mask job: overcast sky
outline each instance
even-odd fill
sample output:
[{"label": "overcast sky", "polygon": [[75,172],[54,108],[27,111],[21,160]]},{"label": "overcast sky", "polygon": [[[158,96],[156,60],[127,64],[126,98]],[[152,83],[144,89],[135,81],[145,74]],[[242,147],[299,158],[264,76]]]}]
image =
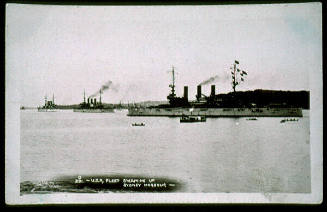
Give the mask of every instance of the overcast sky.
[{"label": "overcast sky", "polygon": [[[146,100],[165,100],[170,90],[168,86],[171,81],[170,69],[173,65],[176,70],[176,87],[177,95],[182,96],[184,84],[189,86],[189,99],[195,99],[196,85],[213,76],[219,76],[216,82],[216,93],[226,93],[232,91],[230,68],[235,59],[239,61],[239,68],[247,71],[248,75],[244,82],[236,90],[272,89],[277,90],[310,90],[309,79],[309,71],[322,71],[322,46],[321,3],[304,3],[299,4],[198,6],[72,6],[30,5],[8,4],[6,10],[6,73],[7,77],[6,84],[16,88],[18,98],[22,105],[29,106],[43,105],[45,94],[51,97],[54,92],[56,104],[75,104],[83,101],[83,88],[88,96],[97,91],[102,85],[111,80],[114,89],[109,88],[103,95],[103,101],[108,103],[141,101]],[[210,84],[202,87],[203,93],[210,94]]]}]

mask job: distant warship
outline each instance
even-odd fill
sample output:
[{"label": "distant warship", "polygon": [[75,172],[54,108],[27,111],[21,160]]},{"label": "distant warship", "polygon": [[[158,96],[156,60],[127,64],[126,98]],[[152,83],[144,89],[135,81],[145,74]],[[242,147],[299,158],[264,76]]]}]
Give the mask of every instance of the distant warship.
[{"label": "distant warship", "polygon": [[47,98],[47,96],[45,96],[45,104],[42,106],[38,107],[38,112],[55,112],[57,111],[57,107],[55,103],[54,102],[54,93],[53,96],[52,101],[48,101]]},{"label": "distant warship", "polygon": [[236,59],[231,69],[233,93],[220,95],[215,95],[215,85],[211,85],[211,93],[209,97],[201,93],[201,85],[197,85],[197,93],[195,101],[188,101],[188,86],[184,86],[184,97],[177,97],[175,93],[175,74],[174,67],[172,67],[172,84],[169,85],[171,91],[167,98],[169,100],[169,104],[165,104],[151,107],[130,107],[127,116],[159,116],[182,117],[194,115],[205,117],[302,117],[302,109],[297,107],[289,107],[281,105],[275,105],[271,104],[265,105],[259,105],[249,102],[245,102],[235,90],[236,86],[243,82],[247,72],[241,70],[236,66],[240,63]]},{"label": "distant warship", "polygon": [[87,102],[86,103],[85,92],[84,90],[84,100],[81,104],[80,102],[79,108],[75,109],[72,110],[75,112],[93,113],[113,113],[114,111],[114,109],[112,108],[105,108],[101,101],[101,90],[100,93],[100,98],[98,103],[96,98],[87,98]]}]

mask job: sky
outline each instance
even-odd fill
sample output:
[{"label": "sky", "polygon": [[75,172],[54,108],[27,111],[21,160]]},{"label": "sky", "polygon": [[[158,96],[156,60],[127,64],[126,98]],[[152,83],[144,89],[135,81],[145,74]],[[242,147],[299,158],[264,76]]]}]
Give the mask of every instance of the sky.
[{"label": "sky", "polygon": [[[322,11],[320,3],[298,3],[292,4],[243,5],[189,6],[82,6],[6,4],[6,89],[14,90],[15,97],[20,104],[26,106],[36,106],[44,104],[44,95],[51,99],[54,93],[56,104],[77,104],[83,101],[84,88],[87,96],[94,94],[104,85],[111,81],[109,88],[102,95],[102,100],[107,103],[132,102],[151,100],[165,100],[170,91],[169,85],[172,77],[171,70],[174,65],[176,73],[176,92],[178,96],[183,96],[183,86],[187,85],[189,90],[189,99],[195,99],[197,85],[213,76],[218,76],[215,82],[217,93],[232,92],[230,68],[235,60],[239,61],[238,67],[248,73],[244,81],[235,89],[241,91],[259,89],[288,90],[310,90],[310,72],[322,71]],[[210,84],[202,86],[203,94],[210,94]]]}]

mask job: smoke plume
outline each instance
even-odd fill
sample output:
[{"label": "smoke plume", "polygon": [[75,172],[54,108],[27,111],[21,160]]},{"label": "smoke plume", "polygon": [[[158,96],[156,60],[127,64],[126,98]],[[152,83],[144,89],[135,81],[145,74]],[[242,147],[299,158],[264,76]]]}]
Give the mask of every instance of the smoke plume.
[{"label": "smoke plume", "polygon": [[222,76],[219,77],[218,75],[211,77],[208,79],[204,81],[199,84],[200,86],[209,84],[210,83],[216,82],[219,78],[220,83],[224,83],[229,82],[230,78],[229,74],[226,72],[221,74]]},{"label": "smoke plume", "polygon": [[210,78],[200,83],[199,85],[202,85],[200,86],[205,85],[211,83],[217,80],[219,77],[218,75],[215,76]]},{"label": "smoke plume", "polygon": [[88,97],[91,98],[95,97],[100,94],[100,92],[102,93],[110,88],[112,90],[116,92],[118,91],[118,87],[113,85],[113,82],[109,80],[108,82],[107,82],[103,85],[101,87],[98,91],[94,93],[90,96]]}]

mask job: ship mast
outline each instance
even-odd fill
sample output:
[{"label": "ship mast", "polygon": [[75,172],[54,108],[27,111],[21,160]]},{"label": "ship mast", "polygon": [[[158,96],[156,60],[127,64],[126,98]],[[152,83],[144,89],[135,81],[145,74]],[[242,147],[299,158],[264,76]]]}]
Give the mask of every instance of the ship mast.
[{"label": "ship mast", "polygon": [[[240,84],[240,82],[242,81],[243,83],[245,75],[248,75],[246,74],[248,73],[243,70],[238,69],[236,65],[240,63],[236,60],[235,61],[233,65],[233,69],[232,67],[230,68],[234,70],[231,72],[232,76],[232,86],[234,94],[236,91],[236,86]],[[237,74],[239,74],[241,76],[241,81],[237,81]]]},{"label": "ship mast", "polygon": [[172,72],[171,70],[172,74],[172,84],[168,85],[171,87],[171,96],[174,97],[175,97],[175,75],[174,66],[172,66]]},{"label": "ship mast", "polygon": [[85,88],[84,91],[84,103],[86,103],[85,98]]},{"label": "ship mast", "polygon": [[172,107],[172,105],[175,105],[176,101],[177,97],[176,99],[175,88],[175,70],[173,65],[172,67],[172,71],[167,71],[172,73],[172,84],[169,85],[170,89],[171,87],[171,92],[167,97],[168,101],[169,99],[169,103]]},{"label": "ship mast", "polygon": [[233,83],[233,91],[235,94],[236,90],[236,84],[237,86],[236,77],[236,62],[239,62],[235,60],[235,63],[233,65],[233,74],[232,78],[233,80],[232,85]]},{"label": "ship mast", "polygon": [[100,88],[100,105],[101,103],[101,96],[102,90]]}]

